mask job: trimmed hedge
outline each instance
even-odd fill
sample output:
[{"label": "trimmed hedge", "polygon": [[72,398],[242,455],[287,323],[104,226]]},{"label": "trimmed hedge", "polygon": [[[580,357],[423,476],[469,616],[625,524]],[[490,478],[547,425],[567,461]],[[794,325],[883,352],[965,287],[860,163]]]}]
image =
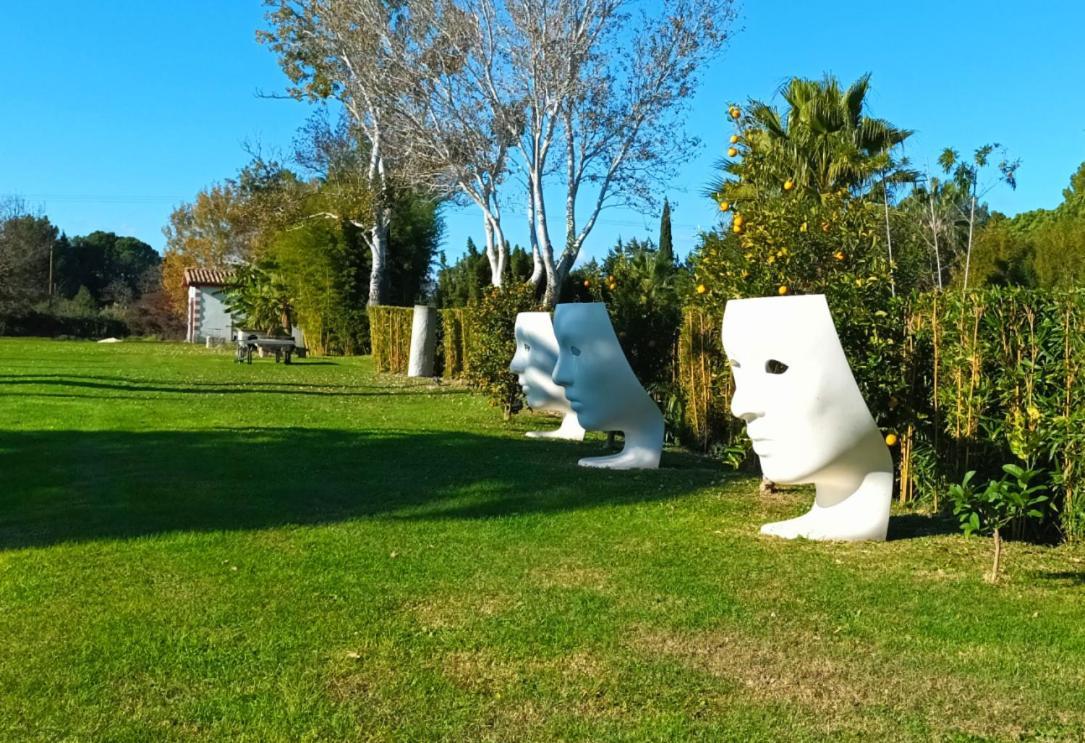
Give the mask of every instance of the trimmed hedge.
[{"label": "trimmed hedge", "polygon": [[467,346],[471,336],[470,327],[470,312],[465,308],[453,308],[439,310],[442,338],[443,360],[443,377],[451,379],[465,378],[469,373],[469,355],[467,351]]},{"label": "trimmed hedge", "polygon": [[75,316],[57,315],[29,309],[22,311],[0,314],[0,336],[24,336],[45,337],[68,336],[82,338],[124,337],[129,335],[129,329],[126,323],[118,319],[95,316]]},{"label": "trimmed hedge", "polygon": [[379,372],[406,374],[408,369],[413,318],[413,307],[371,306],[368,309],[371,348],[376,368]]}]

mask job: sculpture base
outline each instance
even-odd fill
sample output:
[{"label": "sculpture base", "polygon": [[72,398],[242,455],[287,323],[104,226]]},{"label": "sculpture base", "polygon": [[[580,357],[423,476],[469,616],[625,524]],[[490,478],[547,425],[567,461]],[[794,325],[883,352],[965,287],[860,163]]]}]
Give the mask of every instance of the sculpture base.
[{"label": "sculpture base", "polygon": [[835,506],[826,508],[815,504],[809,512],[797,518],[765,524],[760,529],[760,534],[789,539],[803,538],[818,541],[885,541],[888,527],[888,506],[884,518],[878,517],[857,522],[853,517],[853,509],[845,508],[849,504],[845,501]]},{"label": "sculpture base", "polygon": [[579,424],[575,413],[569,413],[564,416],[562,423],[559,428],[551,431],[531,431],[526,433],[525,436],[530,438],[553,439],[563,440],[582,441],[585,435],[585,431]]},{"label": "sculpture base", "polygon": [[582,467],[601,468],[619,470],[644,469],[658,469],[660,459],[660,452],[641,449],[630,451],[628,448],[617,454],[605,456],[581,458],[577,464]]}]

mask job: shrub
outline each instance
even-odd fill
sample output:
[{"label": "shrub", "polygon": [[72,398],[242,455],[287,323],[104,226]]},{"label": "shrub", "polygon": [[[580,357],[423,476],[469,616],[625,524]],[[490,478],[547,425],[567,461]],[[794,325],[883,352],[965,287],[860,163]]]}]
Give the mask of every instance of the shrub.
[{"label": "shrub", "polygon": [[1013,522],[1043,518],[1049,500],[1048,496],[1042,494],[1046,489],[1044,485],[1032,484],[1042,473],[1036,470],[1027,470],[1015,464],[1007,464],[1002,467],[1004,475],[1001,479],[990,481],[982,490],[971,484],[976,471],[967,471],[961,483],[953,485],[948,492],[954,505],[954,513],[959,519],[961,528],[966,536],[978,532],[991,533],[993,537],[993,564],[989,579],[992,583],[998,581],[1002,555],[1002,531]]},{"label": "shrub", "polygon": [[533,286],[517,283],[501,288],[488,287],[478,302],[470,305],[465,314],[464,369],[469,380],[478,387],[486,391],[493,403],[501,408],[506,419],[522,407],[521,390],[516,377],[507,370],[515,351],[514,329],[516,314],[539,309]]}]

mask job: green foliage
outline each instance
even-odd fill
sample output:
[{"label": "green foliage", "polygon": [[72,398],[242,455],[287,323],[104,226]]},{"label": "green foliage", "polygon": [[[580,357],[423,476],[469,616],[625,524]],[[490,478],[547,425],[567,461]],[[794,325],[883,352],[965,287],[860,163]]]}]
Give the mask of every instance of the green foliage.
[{"label": "green foliage", "polygon": [[1085,291],[1057,292],[1011,288],[989,288],[922,297],[910,309],[908,366],[912,372],[909,399],[911,439],[903,467],[906,481],[921,479],[914,492],[937,505],[937,493],[968,470],[976,470],[981,478],[992,479],[998,474],[989,463],[1018,460],[1027,468],[1051,471],[1053,505],[1059,516],[1058,528],[1067,539],[1085,537],[1085,469],[1080,462],[1085,461]]},{"label": "green foliage", "polygon": [[283,274],[274,263],[266,262],[260,265],[244,265],[236,267],[233,281],[226,291],[227,309],[237,320],[238,324],[248,329],[276,335],[290,335],[293,326],[294,299]]},{"label": "green foliage", "polygon": [[0,310],[21,311],[31,304],[50,296],[49,271],[50,254],[58,237],[58,229],[45,217],[28,214],[13,208],[11,215],[0,215]]},{"label": "green foliage", "polygon": [[442,352],[443,368],[442,376],[446,378],[463,378],[469,374],[469,357],[467,351],[472,345],[470,317],[469,309],[463,308],[447,308],[439,310],[441,321]]},{"label": "green foliage", "polygon": [[413,307],[369,306],[367,310],[369,323],[371,351],[377,371],[388,373],[406,374],[408,370],[413,319]]},{"label": "green foliage", "polygon": [[279,234],[270,250],[290,285],[298,323],[303,329],[307,348],[316,355],[348,355],[366,353],[369,349],[369,327],[366,303],[368,296],[368,275],[367,250],[357,228],[348,222],[328,219],[311,219]]},{"label": "green foliage", "polygon": [[975,533],[992,533],[996,530],[1002,530],[1015,520],[1042,519],[1049,502],[1045,485],[1031,483],[1045,474],[1037,470],[1027,470],[1015,464],[1006,464],[1001,467],[1005,474],[1001,479],[989,481],[983,489],[977,488],[972,482],[976,472],[970,471],[966,473],[961,483],[952,485],[949,490],[954,515],[958,517],[961,529],[966,536]]},{"label": "green foliage", "polygon": [[[464,307],[480,301],[487,287],[491,286],[491,272],[489,262],[485,253],[479,250],[472,239],[468,238],[465,253],[453,264],[449,266],[443,253],[440,258],[435,291],[435,301],[437,306],[442,308],[455,307]],[[533,266],[531,256],[526,250],[517,245],[509,248],[504,279],[505,284],[523,283],[530,277]]]},{"label": "green foliage", "polygon": [[119,236],[111,232],[95,231],[85,236],[59,239],[55,253],[55,277],[57,294],[71,298],[82,286],[89,291],[97,305],[116,304],[124,306],[136,302],[146,291],[153,290],[160,281],[159,268],[162,259],[151,246],[133,237]]},{"label": "green foliage", "polygon": [[1013,285],[1043,288],[1070,289],[1085,285],[1085,162],[1071,177],[1069,187],[1063,190],[1064,201],[1054,209],[1042,209],[1023,213],[1011,218],[996,214],[977,235],[973,255],[972,283],[979,285]]},{"label": "green foliage", "polygon": [[671,218],[671,211],[669,202],[665,197],[660,223],[659,248],[659,252],[663,260],[670,263],[675,263]]},{"label": "green foliage", "polygon": [[994,537],[994,558],[990,581],[998,581],[1001,564],[1002,542],[1002,531],[1012,523],[1043,519],[1049,500],[1048,496],[1042,494],[1046,489],[1044,485],[1032,483],[1036,479],[1043,476],[1042,472],[1023,468],[1015,464],[1006,464],[1001,468],[1005,474],[1002,478],[990,481],[982,490],[971,484],[976,471],[967,471],[961,483],[952,485],[949,491],[954,515],[958,517],[962,531],[968,536],[978,532],[991,533]]},{"label": "green foliage", "polygon": [[502,288],[491,287],[485,290],[481,299],[468,308],[466,356],[465,370],[470,381],[488,394],[492,403],[501,408],[506,418],[522,407],[522,394],[517,378],[507,369],[515,351],[514,329],[516,315],[521,312],[539,310],[534,287],[518,282]]},{"label": "green foliage", "polygon": [[780,91],[788,107],[782,112],[763,102],[751,100],[737,122],[736,138],[721,165],[725,176],[711,189],[716,198],[746,208],[745,201],[787,193],[814,199],[843,190],[855,195],[868,194],[876,187],[914,180],[915,174],[892,156],[892,150],[908,138],[912,132],[895,127],[887,121],[866,116],[864,112],[870,77],[865,74],[845,90],[834,77],[827,75],[822,81],[794,78]]}]

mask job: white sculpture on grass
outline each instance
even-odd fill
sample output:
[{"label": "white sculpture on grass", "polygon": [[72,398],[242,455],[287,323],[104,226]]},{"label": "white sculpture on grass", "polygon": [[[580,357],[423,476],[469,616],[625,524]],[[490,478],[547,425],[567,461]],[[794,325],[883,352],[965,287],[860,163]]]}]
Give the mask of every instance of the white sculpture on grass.
[{"label": "white sculpture on grass", "polygon": [[797,518],[764,525],[760,533],[787,538],[802,537],[817,540],[886,540],[893,483],[892,458],[859,390],[844,353],[826,301],[823,295],[729,300],[725,308],[721,338],[732,369],[735,387],[731,408],[734,415],[746,421],[747,431],[766,478],[779,483],[813,483],[817,490],[812,510]]},{"label": "white sculpture on grass", "polygon": [[550,411],[564,415],[560,427],[552,431],[529,431],[526,436],[536,438],[549,438],[582,441],[585,434],[561,387],[554,383],[552,375],[558,356],[558,346],[550,314],[546,312],[522,312],[516,316],[515,327],[516,351],[508,369],[517,376],[528,405],[534,410]]},{"label": "white sculpture on grass", "polygon": [[564,388],[564,392],[582,427],[589,430],[624,432],[624,450],[614,455],[579,459],[579,466],[615,469],[653,469],[658,467],[663,446],[664,424],[661,412],[637,379],[621,348],[605,307],[602,303],[558,304],[555,310],[553,324],[559,348],[558,360],[553,372],[553,381]]}]

